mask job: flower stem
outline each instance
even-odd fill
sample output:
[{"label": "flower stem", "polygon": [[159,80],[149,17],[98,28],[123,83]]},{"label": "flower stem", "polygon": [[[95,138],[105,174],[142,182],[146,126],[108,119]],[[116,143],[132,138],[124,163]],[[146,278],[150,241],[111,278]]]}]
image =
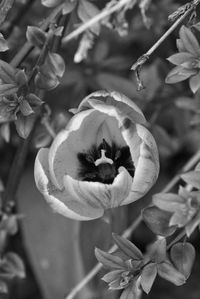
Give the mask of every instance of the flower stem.
[{"label": "flower stem", "polygon": [[[180,179],[180,173],[189,171],[189,170],[193,169],[196,164],[200,161],[200,150],[194,154],[184,166],[178,174],[163,188],[161,192],[164,193],[168,192],[177,184]],[[80,292],[83,287],[87,285],[98,272],[99,272],[102,267],[102,265],[98,263],[94,267],[72,290],[65,299],[74,299],[76,295]],[[130,237],[134,231],[139,225],[142,222],[142,218],[141,213],[130,226],[123,232],[122,237],[126,238],[130,238]],[[176,242],[182,238],[185,234],[185,230],[184,230],[180,232],[180,234],[168,245],[168,249],[169,248]],[[117,249],[117,245],[113,245],[108,252],[112,252]]]}]

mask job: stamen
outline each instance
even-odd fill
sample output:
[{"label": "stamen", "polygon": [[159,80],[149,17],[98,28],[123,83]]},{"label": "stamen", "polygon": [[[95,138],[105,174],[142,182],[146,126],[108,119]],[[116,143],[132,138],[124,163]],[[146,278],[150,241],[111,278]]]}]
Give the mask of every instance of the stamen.
[{"label": "stamen", "polygon": [[98,165],[107,163],[109,164],[113,164],[113,160],[109,158],[108,159],[105,155],[106,151],[107,150],[101,149],[101,158],[98,159],[94,162],[95,166],[99,166]]}]

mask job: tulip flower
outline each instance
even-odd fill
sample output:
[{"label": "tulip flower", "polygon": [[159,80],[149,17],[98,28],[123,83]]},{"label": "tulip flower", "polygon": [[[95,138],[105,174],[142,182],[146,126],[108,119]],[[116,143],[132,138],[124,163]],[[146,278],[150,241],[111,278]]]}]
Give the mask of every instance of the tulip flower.
[{"label": "tulip flower", "polygon": [[144,116],[140,109],[133,102],[123,95],[117,92],[96,91],[83,99],[78,108],[73,110],[74,115],[69,122],[66,128],[57,135],[49,149],[45,148],[40,149],[37,155],[35,163],[35,179],[37,187],[44,196],[47,201],[55,211],[67,217],[78,220],[90,220],[103,216],[105,210],[134,202],[148,192],[157,179],[159,168],[158,151],[153,137],[145,126],[146,121]]}]

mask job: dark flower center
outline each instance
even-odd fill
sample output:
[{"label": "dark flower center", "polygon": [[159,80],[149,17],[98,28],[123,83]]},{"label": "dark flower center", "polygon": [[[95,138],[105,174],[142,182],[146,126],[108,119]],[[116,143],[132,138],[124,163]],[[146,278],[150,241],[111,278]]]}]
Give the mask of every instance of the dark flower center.
[{"label": "dark flower center", "polygon": [[122,166],[126,168],[129,173],[133,178],[135,169],[131,156],[130,151],[128,146],[119,147],[113,142],[111,146],[103,139],[102,143],[97,148],[94,144],[89,151],[85,153],[78,153],[78,159],[80,163],[80,168],[78,174],[79,179],[83,181],[87,181],[100,182],[107,184],[112,184],[115,177],[117,176],[119,167]]}]

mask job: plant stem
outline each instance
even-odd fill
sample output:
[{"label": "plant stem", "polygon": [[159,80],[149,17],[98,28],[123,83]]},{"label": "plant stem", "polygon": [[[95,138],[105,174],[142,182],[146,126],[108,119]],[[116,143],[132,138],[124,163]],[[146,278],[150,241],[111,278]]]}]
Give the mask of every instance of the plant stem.
[{"label": "plant stem", "polygon": [[164,41],[178,26],[194,9],[200,2],[200,0],[196,0],[191,2],[191,6],[186,10],[184,14],[179,17],[175,22],[160,38],[145,54],[141,55],[131,68],[131,70],[137,71],[149,58],[154,52]]},{"label": "plant stem", "polygon": [[133,2],[133,5],[135,5],[137,1],[135,0],[122,0],[118,2],[114,5],[106,9],[104,9],[98,14],[89,20],[73,31],[65,37],[63,38],[62,43],[64,45],[66,45],[68,42],[77,37],[95,24],[106,18],[108,16],[121,9],[126,5],[127,5],[131,2]]},{"label": "plant stem", "polygon": [[[178,182],[180,178],[180,173],[185,172],[186,172],[192,169],[200,160],[200,150],[199,150],[190,158],[188,162],[184,165],[179,174],[178,174],[159,192],[165,193],[170,191]],[[74,299],[76,295],[80,292],[82,288],[88,284],[92,279],[100,270],[102,267],[102,265],[98,263],[92,270],[88,272],[88,273],[72,290],[65,299]],[[123,232],[122,237],[126,238],[130,238],[130,237],[134,231],[139,225],[142,221],[142,217],[140,214],[131,225]],[[185,233],[185,229],[183,233],[183,231],[167,246],[169,247],[173,246],[172,245],[183,237]],[[113,245],[109,251],[110,252],[112,252],[117,249],[117,245]]]}]

